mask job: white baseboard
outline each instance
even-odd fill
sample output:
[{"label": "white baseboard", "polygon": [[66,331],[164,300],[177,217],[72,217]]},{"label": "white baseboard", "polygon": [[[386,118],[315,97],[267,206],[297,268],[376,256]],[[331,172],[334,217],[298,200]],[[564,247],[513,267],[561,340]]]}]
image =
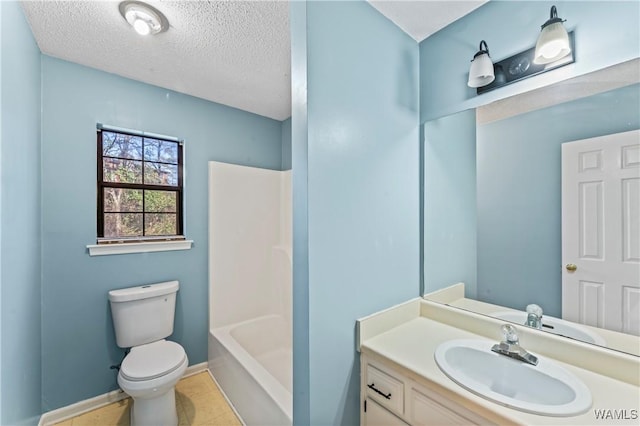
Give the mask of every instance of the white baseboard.
[{"label": "white baseboard", "polygon": [[[128,398],[128,395],[120,389],[118,389],[101,395],[44,413],[40,418],[38,426],[50,426],[68,419],[102,407],[121,400]],[[191,376],[208,370],[207,362],[201,363],[189,366],[186,370],[183,378]]]},{"label": "white baseboard", "polygon": [[63,407],[44,413],[41,417],[38,426],[49,426],[96,409],[127,398],[129,396],[120,389],[118,389],[89,399],[88,399]]},{"label": "white baseboard", "polygon": [[184,378],[206,371],[208,371],[208,364],[207,362],[203,362],[201,363],[189,366],[185,372],[186,373],[183,375],[183,379]]}]

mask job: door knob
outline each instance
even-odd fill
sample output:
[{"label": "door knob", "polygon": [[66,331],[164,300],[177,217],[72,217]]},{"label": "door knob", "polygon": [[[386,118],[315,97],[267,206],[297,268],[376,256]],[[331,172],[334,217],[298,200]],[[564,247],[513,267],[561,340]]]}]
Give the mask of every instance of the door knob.
[{"label": "door knob", "polygon": [[565,266],[567,271],[572,272],[573,272],[577,270],[577,265],[569,263]]}]

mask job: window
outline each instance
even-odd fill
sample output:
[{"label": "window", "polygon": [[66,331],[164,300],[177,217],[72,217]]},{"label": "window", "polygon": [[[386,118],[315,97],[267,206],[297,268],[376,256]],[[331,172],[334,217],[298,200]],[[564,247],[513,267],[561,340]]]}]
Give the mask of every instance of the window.
[{"label": "window", "polygon": [[98,243],[153,241],[160,239],[183,239],[183,150],[182,143],[177,141],[118,131],[99,129],[97,136],[97,227]]}]

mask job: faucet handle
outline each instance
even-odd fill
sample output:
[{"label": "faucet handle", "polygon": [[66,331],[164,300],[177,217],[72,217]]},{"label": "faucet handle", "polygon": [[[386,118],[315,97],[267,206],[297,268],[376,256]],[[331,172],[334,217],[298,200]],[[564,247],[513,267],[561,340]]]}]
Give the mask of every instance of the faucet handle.
[{"label": "faucet handle", "polygon": [[533,314],[537,316],[538,318],[542,318],[543,314],[543,310],[539,305],[535,304],[530,304],[526,306],[526,313],[529,314]]},{"label": "faucet handle", "polygon": [[519,340],[516,329],[513,325],[507,324],[505,324],[501,326],[501,330],[503,334],[505,342],[512,345],[518,344]]}]

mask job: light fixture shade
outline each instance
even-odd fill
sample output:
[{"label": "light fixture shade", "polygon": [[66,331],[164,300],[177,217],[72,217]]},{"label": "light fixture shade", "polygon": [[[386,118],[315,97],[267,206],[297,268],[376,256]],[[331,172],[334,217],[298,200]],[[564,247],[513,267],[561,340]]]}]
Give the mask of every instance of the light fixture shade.
[{"label": "light fixture shade", "polygon": [[167,30],[169,26],[168,21],[162,13],[153,7],[144,3],[137,1],[127,1],[120,3],[119,8],[121,14],[125,19],[134,29],[138,34],[142,35],[157,34]]},{"label": "light fixture shade", "polygon": [[[493,82],[495,78],[493,63],[490,57],[486,42],[483,39],[480,44],[479,51],[474,55],[469,72],[468,86],[474,88],[485,86]],[[482,48],[484,43],[484,49]]]},{"label": "light fixture shade", "polygon": [[539,64],[546,64],[554,62],[568,55],[571,51],[571,47],[568,34],[563,24],[563,20],[557,17],[557,11],[555,6],[551,7],[550,18],[542,27],[541,32],[537,40],[534,57],[534,63]]}]

